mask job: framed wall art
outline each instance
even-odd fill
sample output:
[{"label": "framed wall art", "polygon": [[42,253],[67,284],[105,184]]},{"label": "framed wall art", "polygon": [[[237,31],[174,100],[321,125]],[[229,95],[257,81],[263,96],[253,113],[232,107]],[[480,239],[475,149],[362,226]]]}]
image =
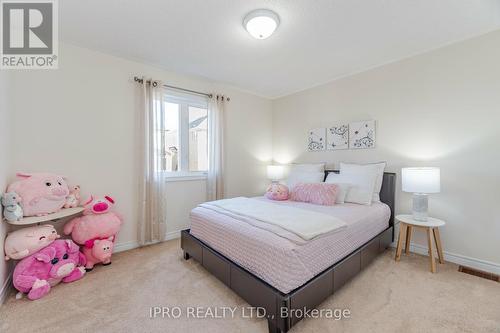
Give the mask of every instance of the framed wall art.
[{"label": "framed wall art", "polygon": [[308,134],[308,150],[311,151],[318,151],[325,150],[326,142],[326,129],[324,128],[318,128],[314,129],[311,129]]},{"label": "framed wall art", "polygon": [[374,148],[376,141],[376,125],[375,120],[371,120],[367,121],[355,122],[349,124],[349,149],[361,149]]},{"label": "framed wall art", "polygon": [[340,124],[327,128],[327,150],[340,150],[349,148],[349,124]]}]

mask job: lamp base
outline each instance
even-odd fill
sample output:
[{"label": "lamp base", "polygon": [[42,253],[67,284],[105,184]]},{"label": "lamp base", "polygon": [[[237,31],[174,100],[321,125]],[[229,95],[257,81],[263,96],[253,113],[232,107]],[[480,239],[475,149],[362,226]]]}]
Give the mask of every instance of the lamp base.
[{"label": "lamp base", "polygon": [[428,221],[428,195],[426,194],[418,193],[414,193],[412,199],[413,207],[412,209],[413,219],[417,221]]}]

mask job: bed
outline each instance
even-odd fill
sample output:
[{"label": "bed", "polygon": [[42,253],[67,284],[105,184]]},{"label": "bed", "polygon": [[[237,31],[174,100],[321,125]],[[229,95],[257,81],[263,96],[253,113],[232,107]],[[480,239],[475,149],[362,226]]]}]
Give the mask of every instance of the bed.
[{"label": "bed", "polygon": [[[191,229],[181,231],[181,246],[186,260],[192,257],[203,265],[209,271],[253,306],[265,309],[270,332],[286,332],[302,318],[294,316],[281,317],[281,307],[287,307],[286,313],[300,314],[302,311],[289,311],[295,309],[313,308],[331,295],[372,261],[377,255],[385,250],[394,239],[394,217],[395,173],[384,173],[382,189],[380,194],[381,202],[367,206],[352,204],[346,204],[335,206],[321,206],[287,201],[275,204],[290,206],[336,216],[347,222],[344,229],[330,232],[305,242],[298,237],[294,240],[293,235],[280,235],[222,214],[205,206],[195,208],[191,214]],[[329,172],[338,172],[329,169],[325,174],[325,179]]]}]

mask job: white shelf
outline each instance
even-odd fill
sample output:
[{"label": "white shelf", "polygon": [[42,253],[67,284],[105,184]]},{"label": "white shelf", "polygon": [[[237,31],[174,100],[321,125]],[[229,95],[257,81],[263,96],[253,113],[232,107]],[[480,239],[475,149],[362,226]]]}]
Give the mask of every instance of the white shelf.
[{"label": "white shelf", "polygon": [[63,209],[58,212],[50,214],[43,216],[38,216],[26,217],[18,221],[10,221],[4,220],[8,223],[14,225],[26,225],[58,220],[64,218],[81,213],[85,209],[82,207],[77,207],[75,208],[71,208]]}]

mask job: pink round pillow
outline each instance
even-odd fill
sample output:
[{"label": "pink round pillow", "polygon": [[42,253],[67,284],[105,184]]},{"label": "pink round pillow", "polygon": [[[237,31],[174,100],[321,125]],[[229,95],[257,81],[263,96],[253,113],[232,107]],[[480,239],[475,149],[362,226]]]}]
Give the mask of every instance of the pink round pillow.
[{"label": "pink round pillow", "polygon": [[266,199],[281,201],[286,200],[288,200],[289,192],[288,187],[285,185],[277,183],[274,183],[270,184],[265,194]]}]

